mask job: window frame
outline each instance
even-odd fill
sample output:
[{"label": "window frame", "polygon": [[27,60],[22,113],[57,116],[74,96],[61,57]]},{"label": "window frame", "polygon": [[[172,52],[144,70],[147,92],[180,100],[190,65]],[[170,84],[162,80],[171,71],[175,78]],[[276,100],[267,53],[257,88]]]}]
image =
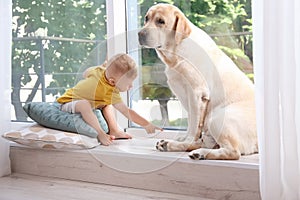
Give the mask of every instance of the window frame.
[{"label": "window frame", "polygon": [[[139,28],[137,16],[128,16],[129,11],[127,10],[133,8],[130,6],[137,6],[138,2],[137,0],[106,0],[107,26],[107,51],[108,58],[117,53],[130,53],[130,45],[128,41],[128,31],[135,31]],[[118,125],[124,130],[129,129],[137,130],[142,129],[136,126],[131,127],[130,122],[127,118],[120,113],[116,111],[115,114]],[[125,104],[129,106],[130,104],[130,92],[122,92],[121,96]],[[184,132],[184,130],[180,129],[171,129],[167,132]],[[140,63],[139,56],[133,56],[139,67]],[[129,25],[132,25],[135,24],[135,27],[129,27]]]},{"label": "window frame", "polygon": [[[107,16],[107,47],[108,51],[107,53],[108,57],[110,57],[115,54],[118,53],[127,53],[127,34],[126,36],[127,27],[126,22],[127,24],[126,5],[127,1],[125,0],[106,0]],[[129,127],[129,120],[124,116],[120,113],[116,111],[115,113],[116,117],[116,120],[118,124],[121,128],[126,129]],[[128,98],[128,94],[129,93],[125,92],[120,94],[125,104],[128,105],[129,103]]]},{"label": "window frame", "polygon": [[[106,0],[107,24],[107,54],[108,58],[112,56],[117,53],[128,53],[127,36],[127,3],[132,2],[130,3],[137,2],[136,0],[131,1],[123,0]],[[120,113],[116,111],[115,114],[118,125],[125,130],[129,128],[129,120],[124,116]],[[22,127],[31,122],[11,121],[11,125],[16,128]],[[126,105],[129,105],[129,96],[128,92],[123,92],[125,93],[121,93],[121,97]]]}]

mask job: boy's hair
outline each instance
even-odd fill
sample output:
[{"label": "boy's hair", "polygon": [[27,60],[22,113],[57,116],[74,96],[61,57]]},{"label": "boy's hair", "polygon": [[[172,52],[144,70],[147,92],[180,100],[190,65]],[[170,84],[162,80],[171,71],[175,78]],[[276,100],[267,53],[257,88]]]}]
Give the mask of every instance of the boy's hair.
[{"label": "boy's hair", "polygon": [[110,75],[125,75],[128,77],[132,77],[136,75],[137,73],[137,69],[135,61],[128,55],[123,53],[122,53],[114,55],[112,58],[110,58],[105,64],[104,62],[104,67],[108,68],[106,69],[110,68],[112,74]]}]

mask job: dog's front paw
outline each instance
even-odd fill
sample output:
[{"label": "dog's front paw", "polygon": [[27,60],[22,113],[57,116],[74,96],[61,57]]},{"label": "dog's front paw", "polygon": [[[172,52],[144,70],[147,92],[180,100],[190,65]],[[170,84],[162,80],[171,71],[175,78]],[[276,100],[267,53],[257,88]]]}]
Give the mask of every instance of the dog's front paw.
[{"label": "dog's front paw", "polygon": [[191,151],[188,155],[191,159],[196,160],[204,160],[206,159],[206,155],[203,153],[202,152],[200,149],[196,149],[198,150]]},{"label": "dog's front paw", "polygon": [[168,141],[162,140],[156,143],[156,149],[160,151],[165,151],[163,152],[168,151]]}]

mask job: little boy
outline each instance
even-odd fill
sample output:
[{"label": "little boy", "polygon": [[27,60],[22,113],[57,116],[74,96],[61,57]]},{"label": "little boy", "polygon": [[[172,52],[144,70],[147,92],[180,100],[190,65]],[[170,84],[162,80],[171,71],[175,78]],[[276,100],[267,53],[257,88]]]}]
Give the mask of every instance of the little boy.
[{"label": "little boy", "polygon": [[[156,129],[159,130],[163,130],[160,128],[155,126],[131,109],[126,106],[122,100],[119,92],[124,92],[129,90],[132,86],[134,80],[137,76],[136,64],[132,58],[126,54],[117,54],[106,63],[102,64],[102,66],[92,67],[88,68],[83,74],[84,79],[80,81],[72,88],[67,90],[62,96],[57,99],[57,102],[62,103],[61,110],[70,113],[80,113],[85,122],[94,128],[98,134],[98,139],[102,145],[110,145],[115,138],[130,138],[132,137],[119,129],[114,116],[114,111],[113,107],[115,108],[130,120],[138,124],[146,129],[147,133],[154,133]],[[100,125],[96,116],[93,111],[93,109],[102,109],[102,113],[107,122],[109,131],[109,135],[104,132]]]}]

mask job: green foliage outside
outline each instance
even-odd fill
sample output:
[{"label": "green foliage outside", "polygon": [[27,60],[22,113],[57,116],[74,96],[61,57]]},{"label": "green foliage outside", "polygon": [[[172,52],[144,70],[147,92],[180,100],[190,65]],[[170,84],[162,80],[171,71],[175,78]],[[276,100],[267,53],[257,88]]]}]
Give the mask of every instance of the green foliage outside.
[{"label": "green foliage outside", "polygon": [[[13,21],[14,21],[12,33],[13,37],[12,66],[12,102],[15,108],[17,120],[26,120],[26,115],[23,111],[21,102],[31,102],[44,81],[43,73],[51,75],[53,79],[47,86],[45,93],[55,96],[61,94],[64,90],[64,88],[73,86],[77,79],[77,74],[88,58],[98,45],[96,41],[102,41],[106,39],[106,9],[105,0],[13,0]],[[250,0],[168,0],[161,1],[147,0],[139,0],[140,10],[140,27],[143,23],[143,17],[149,7],[159,2],[174,4],[183,10],[183,11],[192,22],[203,29],[210,34],[214,34],[214,38],[217,43],[238,65],[242,70],[245,63],[251,67],[252,53],[252,36],[250,35],[227,37],[220,36],[219,34],[229,34],[233,32],[251,32],[251,4]],[[142,53],[143,59],[143,66],[150,66],[157,63],[161,64],[153,50],[147,50],[143,49]],[[155,90],[149,89],[149,85],[144,88],[151,90],[145,97],[157,98],[161,95],[173,97],[169,90],[165,88]],[[25,99],[20,99],[20,89],[25,87],[29,83],[33,81],[35,82],[34,89],[30,91]],[[88,40],[89,42],[50,40],[44,37],[72,38]],[[106,56],[106,46],[102,45],[103,48],[97,49],[98,60],[102,61]],[[144,77],[146,85],[156,83],[147,77]],[[246,73],[252,74],[251,69]],[[94,64],[99,64],[96,60]],[[40,36],[37,41],[37,36]]]},{"label": "green foliage outside", "polygon": [[[97,44],[92,42],[87,43],[55,40],[42,40],[43,36],[52,37],[60,37],[104,41],[106,34],[106,13],[105,0],[91,0],[87,1],[69,0],[39,0],[35,1],[29,0],[13,0],[13,19],[14,23],[12,32],[13,38],[27,38],[26,40],[13,40],[12,63],[12,102],[15,108],[17,120],[26,120],[26,115],[23,111],[21,101],[28,102],[32,101],[38,90],[37,89],[44,80],[43,73],[52,75],[54,79],[47,88],[54,88],[46,90],[46,94],[56,95],[63,92],[66,87],[73,86],[76,79],[76,74],[91,51],[95,48]],[[31,82],[33,78],[36,78],[35,88],[26,99],[20,100],[20,88]],[[101,57],[106,57],[106,52],[104,48],[103,52],[99,52]],[[36,40],[36,36],[41,36],[40,40]],[[31,75],[36,72],[37,76]],[[44,69],[40,66],[45,65]],[[29,40],[28,37],[33,37]]]}]

